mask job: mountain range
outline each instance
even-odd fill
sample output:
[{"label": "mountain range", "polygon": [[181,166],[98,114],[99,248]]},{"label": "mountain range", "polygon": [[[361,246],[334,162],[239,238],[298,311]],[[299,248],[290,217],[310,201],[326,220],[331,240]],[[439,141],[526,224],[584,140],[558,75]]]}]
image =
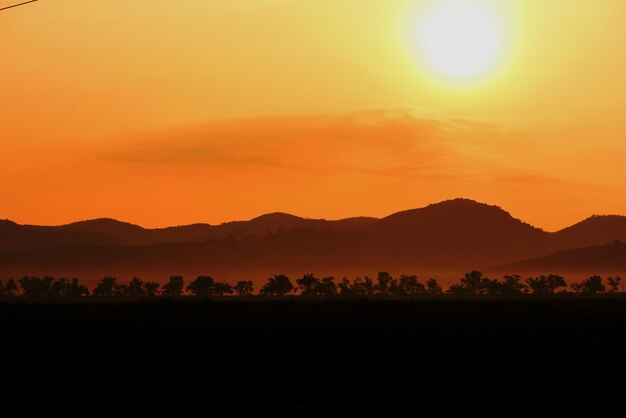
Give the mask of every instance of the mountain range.
[{"label": "mountain range", "polygon": [[521,274],[533,272],[618,273],[626,270],[626,251],[620,241],[626,241],[626,216],[595,216],[556,232],[548,232],[523,222],[499,207],[464,199],[454,199],[415,209],[399,212],[383,218],[357,217],[333,221],[303,218],[283,213],[266,214],[248,221],[230,222],[219,225],[197,224],[156,229],[149,229],[112,219],[95,219],[58,226],[21,225],[8,220],[0,221],[0,278],[50,274],[97,280],[104,275],[131,276],[162,280],[173,274],[191,275],[207,274],[227,280],[242,279],[264,279],[273,273],[300,274],[311,272],[318,274],[351,275],[374,274],[378,271],[452,277],[470,269]]}]

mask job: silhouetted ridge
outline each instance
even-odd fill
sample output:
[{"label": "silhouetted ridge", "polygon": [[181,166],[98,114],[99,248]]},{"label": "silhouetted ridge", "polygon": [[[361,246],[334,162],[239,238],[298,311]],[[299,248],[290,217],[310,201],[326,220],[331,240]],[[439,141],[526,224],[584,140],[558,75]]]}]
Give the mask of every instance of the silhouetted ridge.
[{"label": "silhouetted ridge", "polygon": [[536,258],[513,262],[491,269],[492,271],[496,271],[520,273],[531,273],[551,271],[556,271],[566,273],[575,273],[588,274],[591,272],[605,274],[623,274],[626,270],[626,244],[620,241],[616,241],[611,243],[603,245],[571,249]]},{"label": "silhouetted ridge", "polygon": [[469,261],[472,256],[477,263],[489,256],[504,259],[522,253],[540,255],[558,248],[552,238],[548,233],[514,218],[507,212],[496,206],[492,206],[465,199],[455,199],[427,206],[423,208],[400,212],[384,218],[373,225],[371,229],[388,241],[392,241],[402,246],[395,251],[406,251],[411,247],[415,257],[426,257],[440,263],[453,263],[452,258]]},{"label": "silhouetted ridge", "polygon": [[455,199],[429,205],[423,208],[404,211],[393,214],[382,219],[381,224],[403,228],[409,227],[413,229],[431,229],[435,227],[459,227],[469,228],[473,230],[490,231],[497,226],[514,226],[520,229],[533,230],[539,233],[544,231],[512,217],[509,213],[497,206],[484,204],[468,199]]},{"label": "silhouetted ridge", "polygon": [[113,238],[107,235],[89,231],[71,230],[65,230],[60,227],[25,225],[21,225],[9,220],[0,220],[0,251],[23,249],[29,249],[62,246],[101,245],[115,245],[119,243]]},{"label": "silhouetted ridge", "polygon": [[[149,229],[112,219],[102,218],[55,227],[19,225],[9,221],[0,221],[0,275],[43,274],[99,276],[103,275],[182,274],[200,274],[209,271],[217,275],[246,278],[248,274],[260,275],[278,272],[301,274],[303,270],[336,274],[362,274],[383,269],[398,272],[420,271],[426,274],[445,274],[481,267],[502,265],[517,260],[528,260],[576,247],[587,247],[589,242],[607,243],[619,238],[626,241],[626,218],[619,216],[593,217],[556,233],[549,233],[521,221],[499,207],[465,199],[455,199],[416,209],[399,212],[381,219],[361,217],[333,221],[304,218],[281,212],[265,214],[247,221],[228,222],[219,225],[197,224],[155,229]],[[612,261],[597,255],[611,266]]]},{"label": "silhouetted ridge", "polygon": [[91,232],[99,232],[99,233],[116,235],[122,233],[135,233],[141,231],[146,231],[143,227],[126,222],[119,221],[111,218],[98,218],[96,219],[80,221],[60,226],[61,228]]},{"label": "silhouetted ridge", "polygon": [[568,243],[572,247],[581,247],[593,245],[600,245],[618,239],[626,242],[626,217],[615,215],[594,215],[572,226],[562,229],[554,234],[563,241]]}]

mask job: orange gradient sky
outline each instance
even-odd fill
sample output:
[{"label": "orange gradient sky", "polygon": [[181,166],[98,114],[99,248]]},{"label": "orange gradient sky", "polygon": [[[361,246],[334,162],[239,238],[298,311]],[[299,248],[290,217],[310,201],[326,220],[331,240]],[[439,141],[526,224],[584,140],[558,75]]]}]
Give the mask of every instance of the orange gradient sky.
[{"label": "orange gradient sky", "polygon": [[44,0],[0,13],[0,217],[23,223],[54,224],[105,216],[153,227],[198,222],[221,223],[276,211],[329,219],[360,215],[378,216],[455,197],[466,197],[504,207],[515,216],[551,231],[593,214],[626,213],[626,3],[622,0],[479,0],[496,10],[506,28],[507,48],[498,67],[470,83],[454,84],[428,70],[422,61],[411,34],[429,0],[226,0],[133,0]]}]

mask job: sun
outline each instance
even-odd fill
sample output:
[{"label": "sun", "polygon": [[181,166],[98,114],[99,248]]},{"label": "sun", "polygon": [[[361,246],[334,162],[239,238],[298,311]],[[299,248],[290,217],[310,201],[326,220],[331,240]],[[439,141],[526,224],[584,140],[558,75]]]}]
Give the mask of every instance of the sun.
[{"label": "sun", "polygon": [[496,7],[484,0],[436,0],[418,16],[416,30],[414,34],[422,61],[431,73],[450,81],[468,81],[487,76],[497,68],[503,57],[506,48],[506,36],[503,18]]}]

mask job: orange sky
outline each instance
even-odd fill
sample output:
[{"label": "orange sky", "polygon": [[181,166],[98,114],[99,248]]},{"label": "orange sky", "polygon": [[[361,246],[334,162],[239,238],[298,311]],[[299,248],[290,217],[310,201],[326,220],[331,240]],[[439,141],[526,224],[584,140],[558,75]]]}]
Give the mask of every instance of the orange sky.
[{"label": "orange sky", "polygon": [[472,85],[453,85],[425,70],[408,35],[428,0],[315,0],[188,0],[181,2],[157,0],[45,0],[0,13],[0,216],[22,223],[57,224],[81,219],[106,216],[150,226],[247,219],[266,212],[283,211],[307,217],[337,218],[358,215],[378,216],[454,197],[466,197],[501,206],[521,219],[552,231],[595,213],[626,213],[626,78],[626,4],[621,0],[479,0],[502,8],[511,44],[503,65]]}]

